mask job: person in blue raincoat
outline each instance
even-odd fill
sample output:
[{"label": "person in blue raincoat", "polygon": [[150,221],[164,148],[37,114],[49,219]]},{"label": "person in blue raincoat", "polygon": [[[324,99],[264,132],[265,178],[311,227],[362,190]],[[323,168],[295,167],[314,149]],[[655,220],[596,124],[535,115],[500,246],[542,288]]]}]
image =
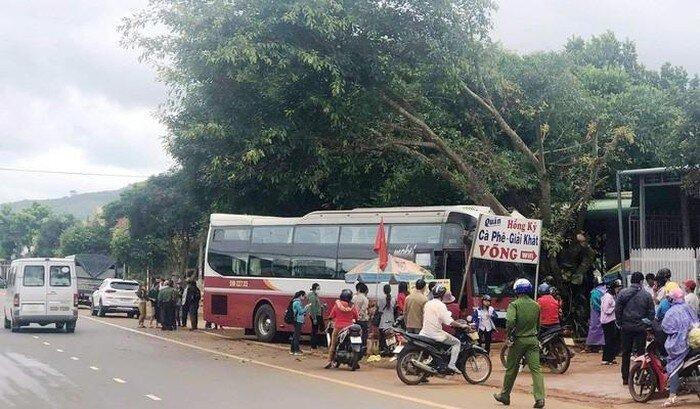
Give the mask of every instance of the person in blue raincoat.
[{"label": "person in blue raincoat", "polygon": [[670,396],[662,405],[666,407],[675,405],[677,400],[677,393],[679,386],[679,377],[678,370],[682,364],[689,350],[687,337],[689,331],[693,325],[698,323],[698,315],[685,303],[683,290],[676,288],[668,294],[672,304],[666,313],[661,324],[662,329],[668,336],[664,344],[668,355],[666,370],[667,374],[670,375],[669,382]]}]

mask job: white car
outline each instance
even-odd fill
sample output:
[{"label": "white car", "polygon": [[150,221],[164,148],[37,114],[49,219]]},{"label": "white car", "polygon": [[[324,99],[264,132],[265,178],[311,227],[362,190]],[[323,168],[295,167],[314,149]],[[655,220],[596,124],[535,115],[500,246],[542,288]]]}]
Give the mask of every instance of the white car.
[{"label": "white car", "polygon": [[138,281],[113,278],[108,278],[103,281],[98,289],[93,293],[91,298],[92,304],[92,315],[98,315],[103,317],[108,313],[112,313],[117,312],[126,313],[129,318],[137,316],[139,312],[138,308],[139,300],[136,293],[139,288]]}]

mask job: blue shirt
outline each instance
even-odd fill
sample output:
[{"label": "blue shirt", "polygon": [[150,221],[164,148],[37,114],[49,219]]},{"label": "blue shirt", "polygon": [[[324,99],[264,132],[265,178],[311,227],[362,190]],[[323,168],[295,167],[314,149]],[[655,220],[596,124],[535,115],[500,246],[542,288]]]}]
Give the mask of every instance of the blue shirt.
[{"label": "blue shirt", "polygon": [[305,316],[308,306],[303,306],[300,299],[298,298],[297,298],[293,300],[292,309],[294,313],[296,322],[298,323],[302,323],[302,325],[305,321]]},{"label": "blue shirt", "polygon": [[663,320],[665,315],[672,305],[670,301],[669,301],[667,297],[664,297],[659,304],[658,309],[657,307],[656,317],[659,322]]}]

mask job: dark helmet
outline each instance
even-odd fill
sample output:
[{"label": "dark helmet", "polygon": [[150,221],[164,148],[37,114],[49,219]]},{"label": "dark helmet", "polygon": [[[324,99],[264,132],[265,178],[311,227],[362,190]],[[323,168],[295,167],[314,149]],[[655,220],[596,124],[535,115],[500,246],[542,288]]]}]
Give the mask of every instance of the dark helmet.
[{"label": "dark helmet", "polygon": [[492,299],[490,295],[486,294],[487,295],[483,295],[482,300],[483,301],[491,301]]},{"label": "dark helmet", "polygon": [[415,286],[418,290],[422,290],[425,288],[426,284],[425,280],[422,278],[421,278],[416,281]]},{"label": "dark helmet", "polygon": [[433,297],[435,299],[443,300],[442,299],[443,297],[447,291],[446,287],[440,284],[436,284],[432,291]]},{"label": "dark helmet", "polygon": [[345,289],[343,290],[342,290],[340,295],[339,298],[342,301],[351,302],[353,296],[353,292],[349,289]]},{"label": "dark helmet", "polygon": [[541,284],[538,287],[538,294],[541,295],[545,295],[550,294],[551,288],[551,286],[547,283],[546,282]]}]

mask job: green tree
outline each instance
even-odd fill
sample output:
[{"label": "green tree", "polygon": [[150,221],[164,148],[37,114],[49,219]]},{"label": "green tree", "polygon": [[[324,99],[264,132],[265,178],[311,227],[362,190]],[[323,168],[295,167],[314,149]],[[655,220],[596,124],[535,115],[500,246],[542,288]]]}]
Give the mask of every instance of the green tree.
[{"label": "green tree", "polygon": [[62,233],[77,223],[76,219],[71,215],[64,214],[62,215],[51,214],[42,223],[34,240],[34,244],[32,247],[32,255],[39,257],[51,257],[59,254],[60,240]]},{"label": "green tree", "polygon": [[84,253],[106,254],[110,254],[110,243],[111,233],[109,228],[99,224],[95,223],[91,224],[74,225],[63,232],[60,237],[60,245],[58,255],[65,256]]}]

